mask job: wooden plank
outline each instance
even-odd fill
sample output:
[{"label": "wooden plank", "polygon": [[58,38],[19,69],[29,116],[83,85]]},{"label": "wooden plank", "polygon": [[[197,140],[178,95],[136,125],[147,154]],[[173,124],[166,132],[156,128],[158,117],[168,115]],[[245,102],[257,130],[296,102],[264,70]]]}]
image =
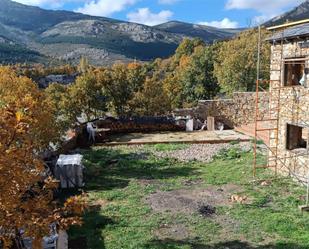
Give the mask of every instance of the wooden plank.
[{"label": "wooden plank", "polygon": [[304,206],[299,206],[300,211],[305,212],[309,212],[309,206],[303,205]]},{"label": "wooden plank", "polygon": [[290,22],[283,24],[270,27],[267,28],[267,30],[275,30],[289,27],[302,24],[307,23],[309,22],[309,19],[305,19],[303,20],[292,22]]},{"label": "wooden plank", "polygon": [[145,145],[150,144],[148,145],[159,144],[218,144],[236,142],[249,142],[252,140],[250,139],[219,139],[217,140],[193,140],[175,141],[171,141],[173,142],[167,141],[163,141],[141,142],[119,142],[103,143],[99,143],[95,145],[97,146],[110,146],[108,147],[123,145]]}]

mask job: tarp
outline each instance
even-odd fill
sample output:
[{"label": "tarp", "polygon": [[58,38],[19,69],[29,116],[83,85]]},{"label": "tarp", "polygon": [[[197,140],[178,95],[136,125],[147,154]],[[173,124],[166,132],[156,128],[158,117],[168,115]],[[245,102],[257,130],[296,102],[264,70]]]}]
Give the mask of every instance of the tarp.
[{"label": "tarp", "polygon": [[68,165],[82,165],[82,162],[83,156],[79,154],[76,154],[72,155],[60,155],[57,162],[57,165],[61,166]]},{"label": "tarp", "polygon": [[83,156],[79,154],[74,154],[76,155],[60,155],[55,168],[55,172],[54,172],[56,177],[60,182],[61,188],[75,188],[82,187],[84,186],[83,177],[83,173],[84,167],[82,163]]}]

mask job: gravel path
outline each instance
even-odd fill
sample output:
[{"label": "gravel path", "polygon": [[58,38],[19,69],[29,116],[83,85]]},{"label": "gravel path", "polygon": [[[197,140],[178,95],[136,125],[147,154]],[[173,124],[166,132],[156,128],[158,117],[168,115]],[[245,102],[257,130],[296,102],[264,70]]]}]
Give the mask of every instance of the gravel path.
[{"label": "gravel path", "polygon": [[158,157],[165,158],[167,157],[170,158],[174,158],[179,160],[182,161],[190,161],[195,160],[205,162],[210,162],[216,154],[217,155],[222,149],[240,148],[244,151],[249,151],[252,147],[251,143],[246,142],[233,145],[228,143],[224,144],[194,144],[189,146],[188,148],[179,150],[171,151],[163,151],[165,152],[156,151],[152,152]]},{"label": "gravel path", "polygon": [[148,154],[150,153],[160,158],[174,158],[184,162],[192,161],[194,160],[204,162],[208,162],[212,161],[213,157],[217,154],[224,149],[239,148],[244,151],[250,151],[253,145],[249,142],[241,142],[241,143],[233,145],[229,143],[219,144],[194,144],[190,145],[186,148],[182,149],[167,151],[159,151],[154,148],[146,147],[142,145],[122,146],[116,146],[112,148],[114,149],[121,148],[125,148],[134,153],[134,159],[138,159],[145,160],[148,158]]}]

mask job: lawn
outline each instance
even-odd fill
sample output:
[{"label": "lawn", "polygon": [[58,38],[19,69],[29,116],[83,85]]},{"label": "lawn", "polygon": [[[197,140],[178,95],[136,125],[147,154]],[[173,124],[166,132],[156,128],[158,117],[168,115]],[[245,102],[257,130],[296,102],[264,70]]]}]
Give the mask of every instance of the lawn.
[{"label": "lawn", "polygon": [[[252,152],[243,152],[235,148],[222,152],[211,163],[204,163],[197,161],[182,162],[176,159],[158,157],[154,154],[158,151],[174,151],[187,148],[187,145],[149,145],[134,147],[95,147],[84,152],[86,171],[86,189],[90,207],[84,218],[84,223],[82,227],[75,227],[70,230],[71,248],[113,249],[128,248],[136,249],[181,248],[213,249],[218,248],[249,248],[280,248],[284,249],[295,248],[309,248],[309,214],[299,212],[298,205],[304,204],[305,189],[285,178],[274,178],[272,172],[265,170],[259,170],[257,178],[252,178]],[[257,160],[265,161],[261,154]]]}]

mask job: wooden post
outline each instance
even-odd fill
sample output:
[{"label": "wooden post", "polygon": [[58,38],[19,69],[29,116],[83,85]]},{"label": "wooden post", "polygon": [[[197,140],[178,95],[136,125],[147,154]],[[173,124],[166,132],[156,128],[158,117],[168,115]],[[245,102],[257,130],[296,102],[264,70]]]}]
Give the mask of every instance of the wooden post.
[{"label": "wooden post", "polygon": [[215,118],[213,117],[207,117],[207,130],[210,131],[215,131]]},{"label": "wooden post", "polygon": [[60,230],[58,233],[58,237],[59,235],[57,242],[56,248],[59,249],[68,249],[68,235],[66,231],[64,230]]}]

